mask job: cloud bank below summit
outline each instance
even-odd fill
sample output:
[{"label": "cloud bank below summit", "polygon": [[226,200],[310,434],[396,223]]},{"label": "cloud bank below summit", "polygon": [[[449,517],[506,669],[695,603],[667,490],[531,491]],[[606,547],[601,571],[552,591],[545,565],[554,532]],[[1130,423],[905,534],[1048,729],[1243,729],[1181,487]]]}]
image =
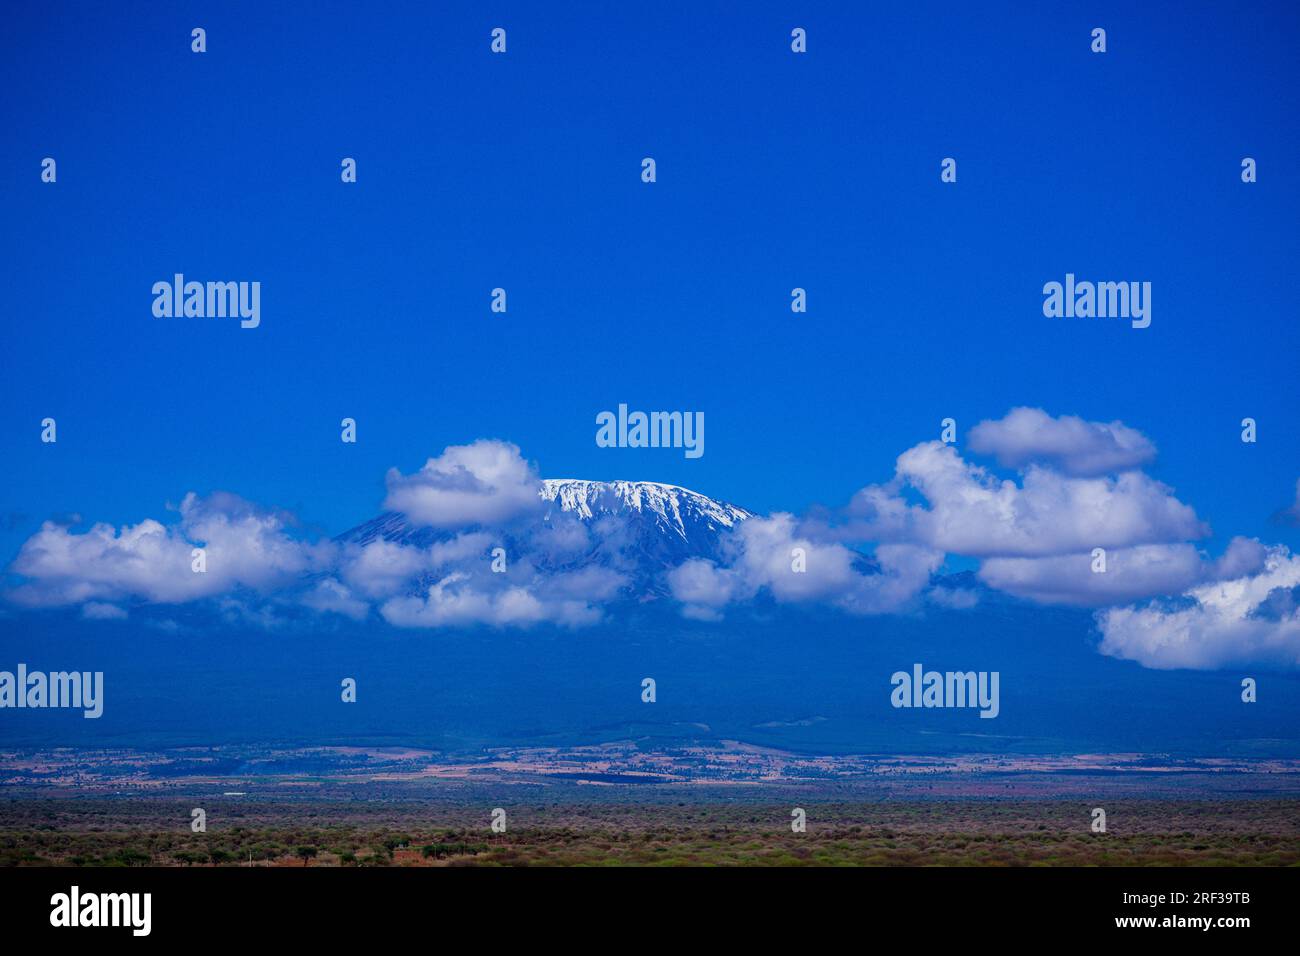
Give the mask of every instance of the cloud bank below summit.
[{"label": "cloud bank below summit", "polygon": [[[1291,667],[1300,663],[1300,557],[1252,539],[1234,538],[1217,558],[1196,545],[1211,533],[1192,507],[1142,470],[1157,454],[1149,438],[1121,422],[1097,423],[1020,407],[970,429],[965,450],[993,464],[972,462],[954,445],[929,440],[901,452],[889,480],[863,487],[841,508],[802,516],[778,512],[717,528],[717,552],[656,569],[665,593],[687,617],[712,621],[762,595],[783,604],[825,603],[852,614],[896,614],[930,603],[959,611],[978,604],[978,592],[932,586],[949,556],[973,560],[984,586],[1039,604],[1095,608],[1102,652],[1153,667],[1215,668],[1254,662]],[[396,627],[588,625],[601,620],[611,602],[629,598],[645,562],[624,514],[580,515],[546,505],[538,472],[512,443],[483,440],[448,448],[409,475],[389,469],[384,505],[431,534],[427,541],[309,541],[299,534],[293,517],[225,493],[185,496],[172,522],[149,519],[117,529],[99,523],[82,532],[50,520],[25,542],[9,568],[8,601],[28,608],[78,606],[87,620],[119,620],[133,607],[213,600],[225,611],[268,623],[294,609],[364,621],[374,614]],[[194,549],[205,551],[206,572],[192,571]],[[1094,571],[1097,548],[1105,549],[1105,573]]]}]

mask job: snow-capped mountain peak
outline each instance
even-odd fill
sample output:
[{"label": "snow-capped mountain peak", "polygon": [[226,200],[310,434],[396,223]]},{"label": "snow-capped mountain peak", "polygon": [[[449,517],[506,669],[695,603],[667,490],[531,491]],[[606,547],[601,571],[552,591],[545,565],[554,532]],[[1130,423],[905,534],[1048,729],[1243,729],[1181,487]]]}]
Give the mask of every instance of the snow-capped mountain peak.
[{"label": "snow-capped mountain peak", "polygon": [[[543,505],[540,521],[551,524],[563,514],[592,528],[593,559],[625,565],[630,558],[648,573],[658,573],[691,557],[719,558],[719,548],[726,533],[753,515],[746,510],[676,485],[645,481],[595,481],[579,479],[543,479],[538,492]],[[389,511],[336,537],[339,543],[364,546],[378,540],[422,549],[454,537],[455,531],[418,525],[400,512]],[[504,534],[502,540],[529,532],[517,526]]]},{"label": "snow-capped mountain peak", "polygon": [[750,512],[725,502],[721,502],[682,487],[658,482],[617,480],[607,482],[578,479],[544,479],[540,492],[542,499],[587,521],[603,516],[634,512],[654,519],[661,530],[687,539],[693,531],[704,530],[715,533],[727,529],[752,516]]},{"label": "snow-capped mountain peak", "polygon": [[[625,592],[643,599],[667,593],[666,574],[689,559],[725,560],[731,530],[754,515],[749,511],[678,486],[648,481],[594,481],[578,479],[544,479],[538,487],[539,507],[535,514],[515,519],[507,526],[490,530],[493,541],[516,559],[526,554],[525,566],[545,574],[603,567],[622,577]],[[361,549],[380,542],[426,551],[456,539],[461,530],[417,524],[402,512],[388,511],[336,537],[336,543]],[[449,572],[441,565],[424,570],[412,594],[426,594],[429,584]],[[575,522],[586,527],[576,540],[572,533]]]}]

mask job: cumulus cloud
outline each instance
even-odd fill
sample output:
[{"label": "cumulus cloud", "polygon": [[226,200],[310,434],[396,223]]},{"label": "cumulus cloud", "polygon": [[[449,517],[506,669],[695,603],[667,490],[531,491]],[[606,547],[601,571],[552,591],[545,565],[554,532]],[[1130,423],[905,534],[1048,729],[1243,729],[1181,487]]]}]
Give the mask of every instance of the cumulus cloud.
[{"label": "cumulus cloud", "polygon": [[[1139,472],[1126,472],[1114,477],[1072,478],[1042,466],[1030,465],[1020,483],[997,478],[982,467],[964,460],[953,446],[934,441],[915,446],[898,457],[895,478],[889,484],[866,487],[856,494],[848,511],[857,521],[851,532],[878,540],[907,541],[945,552],[978,557],[1034,557],[1091,551],[1095,547],[1128,547],[1141,544],[1174,542],[1203,537],[1209,530],[1190,507],[1175,499],[1168,487]],[[918,493],[925,502],[913,505],[906,498],[908,492]]]},{"label": "cumulus cloud", "polygon": [[381,614],[389,623],[402,627],[436,628],[484,623],[495,626],[527,626],[548,622],[574,627],[594,623],[600,619],[601,611],[582,600],[563,597],[552,597],[523,586],[510,584],[497,588],[486,587],[471,574],[459,571],[433,582],[422,597],[409,596],[390,599],[381,606]]},{"label": "cumulus cloud", "polygon": [[[27,579],[9,593],[12,600],[30,606],[51,606],[136,599],[159,603],[180,603],[221,594],[242,586],[264,592],[290,582],[327,562],[328,545],[311,545],[289,535],[283,513],[262,509],[234,495],[219,492],[203,499],[192,493],[181,502],[179,524],[166,525],[152,518],[118,529],[100,522],[81,534],[68,525],[48,521],[24,543],[9,570]],[[206,572],[193,571],[193,549],[203,548]]]},{"label": "cumulus cloud", "polygon": [[363,546],[345,547],[341,557],[340,575],[350,588],[369,598],[382,598],[398,593],[414,577],[433,566],[431,551],[384,540],[375,540]]},{"label": "cumulus cloud", "polygon": [[[189,493],[179,506],[180,520],[168,524],[152,519],[120,528],[101,523],[79,533],[68,521],[50,520],[25,542],[9,570],[19,581],[6,595],[16,603],[37,607],[79,604],[86,619],[101,620],[125,617],[130,603],[172,604],[209,599],[227,620],[270,628],[287,624],[295,607],[362,621],[376,608],[384,619],[402,627],[440,627],[478,622],[502,626],[527,626],[545,621],[576,626],[600,619],[600,605],[614,598],[629,580],[616,559],[604,564],[587,560],[598,541],[582,522],[565,514],[531,522],[515,520],[527,515],[541,518],[540,482],[513,445],[483,441],[449,448],[409,479],[390,473],[388,506],[402,509],[421,527],[432,527],[432,536],[360,543],[307,542],[294,533],[294,518],[221,491],[205,498]],[[620,558],[619,547],[636,543],[608,522],[602,523],[611,540],[606,557]],[[499,546],[509,555],[504,567],[494,567],[493,552]],[[195,548],[203,548],[204,572],[194,570]]]},{"label": "cumulus cloud", "polygon": [[541,588],[542,592],[553,598],[601,603],[613,599],[628,581],[627,576],[613,569],[597,566],[586,566],[575,570],[552,574],[546,577]]},{"label": "cumulus cloud", "polygon": [[1217,561],[1210,561],[1204,553],[1191,544],[1144,545],[1105,552],[1105,571],[1095,571],[1092,552],[1037,558],[993,558],[983,562],[978,573],[982,581],[1002,591],[1042,603],[1088,606],[1115,605],[1161,594],[1176,594],[1207,580],[1252,572],[1262,567],[1266,553],[1260,542],[1238,538],[1232,541],[1224,555]]},{"label": "cumulus cloud", "polygon": [[667,577],[672,595],[683,604],[686,616],[707,620],[716,619],[727,604],[747,600],[764,590],[780,602],[825,601],[852,613],[869,614],[896,611],[913,599],[942,561],[942,555],[929,549],[907,544],[883,544],[876,549],[874,561],[836,541],[818,540],[801,530],[793,514],[778,513],[766,518],[753,516],[738,526],[733,535],[729,560],[720,565],[704,559],[692,559],[675,568]]},{"label": "cumulus cloud", "polygon": [[940,586],[931,589],[926,595],[927,599],[932,603],[940,607],[955,610],[965,610],[975,607],[979,602],[980,596],[977,591],[967,588],[956,588]]},{"label": "cumulus cloud", "polygon": [[[858,613],[892,612],[907,607],[920,592],[933,605],[959,610],[979,603],[977,591],[931,585],[931,578],[949,554],[979,560],[978,579],[988,587],[1038,603],[1108,608],[1163,595],[1181,594],[1211,582],[1259,574],[1268,554],[1258,541],[1234,538],[1220,558],[1213,559],[1194,544],[1211,531],[1168,487],[1136,469],[1155,455],[1151,441],[1120,422],[1098,423],[1071,417],[1052,418],[1040,410],[1020,408],[999,420],[982,422],[973,431],[972,448],[1020,471],[1016,479],[1004,479],[962,456],[954,445],[924,441],[898,456],[892,481],[864,487],[841,512],[823,512],[801,521],[788,514],[748,520],[735,531],[728,561],[688,561],[669,574],[670,589],[687,616],[714,620],[729,606],[765,591],[779,601],[822,601]],[[791,550],[806,549],[807,574],[791,574]],[[1106,572],[1094,572],[1095,548],[1105,548]]]},{"label": "cumulus cloud", "polygon": [[1193,544],[1145,545],[1110,550],[1106,555],[1107,569],[1104,573],[1093,572],[1094,558],[1090,552],[1035,558],[992,558],[983,562],[978,573],[981,580],[1000,591],[1042,603],[1093,606],[1128,602],[1155,594],[1177,593],[1199,579],[1203,563],[1201,555]]},{"label": "cumulus cloud", "polygon": [[479,440],[470,445],[450,446],[438,457],[429,459],[418,472],[405,477],[395,468],[389,471],[386,479],[388,491],[385,507],[405,514],[416,523],[438,528],[465,527],[476,525],[498,525],[544,509],[540,496],[541,482],[532,466],[523,459],[518,447],[509,443],[491,440]]},{"label": "cumulus cloud", "polygon": [[1155,458],[1156,448],[1144,435],[1118,421],[1107,423],[1089,422],[1075,416],[1052,417],[1041,409],[1017,407],[1001,419],[980,422],[970,432],[968,444],[973,453],[995,457],[1003,467],[1020,468],[1031,463],[1047,464],[1066,475],[1074,477],[1092,477],[1129,470],[1148,463]]},{"label": "cumulus cloud", "polygon": [[[730,607],[760,597],[791,604],[821,603],[855,614],[895,613],[922,604],[961,610],[980,603],[978,590],[935,583],[948,555],[976,560],[982,586],[1039,603],[1109,608],[1098,616],[1105,652],[1155,666],[1211,667],[1248,659],[1294,663],[1300,559],[1252,540],[1236,538],[1216,560],[1196,546],[1210,530],[1169,488],[1139,470],[1155,453],[1146,437],[1119,422],[1099,423],[1020,407],[971,429],[970,449],[1018,472],[1003,478],[944,443],[925,441],[899,454],[891,480],[862,488],[843,509],[749,517],[722,535],[713,559],[693,558],[665,571],[668,590],[686,617],[717,621]],[[29,607],[78,605],[87,620],[123,619],[141,603],[172,604],[209,599],[227,619],[276,628],[303,608],[362,622],[377,614],[395,627],[442,628],[479,624],[500,627],[591,625],[647,571],[646,530],[618,514],[588,520],[545,508],[536,471],[513,444],[484,440],[446,449],[411,476],[388,472],[386,507],[406,514],[418,531],[364,542],[306,542],[291,516],[224,493],[185,496],[176,521],[146,520],[119,528],[101,523],[79,532],[80,518],[47,521],[25,542],[8,570],[16,581],[6,596]],[[1093,571],[1094,548],[1106,549],[1106,572]],[[205,551],[206,573],[192,571],[194,548]]]},{"label": "cumulus cloud", "polygon": [[319,582],[302,597],[302,604],[317,611],[336,613],[358,621],[363,620],[368,616],[370,608],[368,603],[357,598],[347,586],[332,577]]},{"label": "cumulus cloud", "polygon": [[[190,544],[157,521],[148,518],[135,526],[128,525],[118,530],[107,524],[96,524],[83,534],[75,534],[66,527],[47,520],[23,545],[10,570],[31,579],[11,592],[11,597],[19,603],[40,606],[77,603],[95,598],[118,599],[138,594],[155,601],[183,601],[199,595],[205,583],[190,573]],[[181,569],[192,577],[182,576]]]},{"label": "cumulus cloud", "polygon": [[[395,627],[436,628],[481,624],[502,627],[527,627],[545,622],[575,627],[599,621],[602,604],[616,597],[629,578],[616,567],[589,561],[593,542],[584,524],[567,515],[556,515],[554,520],[516,523],[508,529],[478,530],[485,511],[477,505],[465,517],[477,530],[440,529],[441,537],[421,546],[394,541],[374,540],[363,546],[344,546],[339,571],[349,597],[363,597],[377,603],[380,616]],[[317,595],[318,607],[349,614],[348,606],[333,607],[334,595]],[[526,511],[536,516],[532,490]],[[493,510],[499,518],[507,512]]]},{"label": "cumulus cloud", "polygon": [[746,598],[754,593],[743,581],[739,573],[728,568],[718,566],[712,561],[700,557],[686,561],[669,572],[668,579],[670,590],[674,598],[683,603],[683,615],[700,620],[718,620],[722,617],[720,610],[741,595],[742,589]]},{"label": "cumulus cloud", "polygon": [[1133,660],[1152,668],[1214,669],[1235,665],[1260,663],[1294,667],[1300,664],[1300,558],[1281,545],[1268,549],[1262,567],[1258,571],[1201,585],[1186,592],[1180,599],[1151,602],[1145,606],[1113,608],[1097,613],[1097,623],[1103,637],[1099,650],[1108,655]]},{"label": "cumulus cloud", "polygon": [[97,602],[89,602],[82,606],[82,616],[89,620],[120,620],[128,617],[128,611],[115,605]]}]

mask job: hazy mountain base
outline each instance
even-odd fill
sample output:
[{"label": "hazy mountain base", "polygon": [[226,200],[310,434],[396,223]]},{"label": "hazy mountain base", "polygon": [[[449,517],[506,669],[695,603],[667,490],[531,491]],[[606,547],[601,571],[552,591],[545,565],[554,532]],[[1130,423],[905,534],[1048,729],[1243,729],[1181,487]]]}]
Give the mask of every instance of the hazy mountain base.
[{"label": "hazy mountain base", "polygon": [[[1262,671],[1155,671],[1098,654],[1090,612],[1031,607],[985,595],[975,609],[955,611],[925,606],[904,615],[862,618],[811,607],[761,606],[732,612],[720,622],[685,621],[666,602],[617,607],[605,623],[573,631],[542,626],[524,631],[489,629],[409,630],[318,616],[285,622],[273,632],[196,607],[139,609],[128,621],[82,621],[69,611],[0,620],[0,660],[44,670],[103,670],[104,715],[92,721],[73,711],[7,710],[0,717],[7,746],[158,747],[280,743],[297,746],[352,743],[466,752],[501,746],[577,746],[638,737],[662,746],[730,739],[810,754],[1164,752],[1207,756],[1300,757],[1300,674]],[[927,668],[1000,672],[1000,713],[983,720],[974,709],[894,709],[890,674],[919,662]],[[1241,677],[1258,679],[1258,703],[1241,702]],[[345,676],[357,680],[357,702],[342,703],[339,684]],[[641,702],[644,677],[657,680],[657,702]]]}]

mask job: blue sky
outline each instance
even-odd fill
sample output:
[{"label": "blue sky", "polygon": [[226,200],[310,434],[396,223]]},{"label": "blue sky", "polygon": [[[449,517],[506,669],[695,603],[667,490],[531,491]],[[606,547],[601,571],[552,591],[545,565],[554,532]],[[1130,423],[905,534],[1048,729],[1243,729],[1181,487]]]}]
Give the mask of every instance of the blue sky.
[{"label": "blue sky", "polygon": [[[544,475],[667,480],[761,511],[844,504],[859,487],[891,478],[895,457],[955,418],[963,430],[1021,404],[1140,429],[1160,450],[1149,469],[1214,528],[1213,553],[1238,533],[1296,547],[1297,531],[1270,519],[1293,500],[1300,465],[1293,285],[1297,246],[1295,13],[1264,5],[1003,5],[956,10],[946,3],[901,6],[762,4],[740,18],[723,5],[675,4],[630,8],[395,4],[378,13],[320,4],[310,15],[253,3],[108,10],[89,4],[14,6],[4,44],[0,254],[8,297],[0,404],[0,547],[8,561],[44,517],[65,512],[122,525],[155,515],[190,491],[225,490],[297,512],[308,527],[336,534],[378,511],[389,466],[409,473],[446,446],[491,437],[515,442]],[[1151,281],[1154,321],[1143,331],[1117,321],[1043,318],[1041,286],[1069,271],[1083,278]],[[598,449],[593,416],[617,406],[705,411],[708,452],[694,461],[673,450]],[[178,271],[194,279],[261,281],[262,326],[152,317],[150,285]],[[507,28],[508,54],[489,54],[489,31]],[[58,445],[38,442],[43,417],[58,419]],[[359,421],[357,445],[338,441],[343,416]],[[807,28],[809,53],[791,54],[789,30]],[[1259,420],[1258,444],[1238,440],[1243,416]],[[359,182],[339,182],[341,157],[357,158]],[[959,182],[940,184],[939,161],[957,158]],[[1259,183],[1240,182],[1241,157],[1259,161]],[[494,286],[508,289],[509,313],[488,311]],[[792,287],[808,289],[808,314],[790,313]],[[1108,53],[1089,52],[1092,27],[1107,28]],[[44,156],[58,159],[58,183],[39,181]],[[208,53],[190,52],[192,27],[207,29]],[[642,157],[657,159],[658,182],[639,181]]]}]

